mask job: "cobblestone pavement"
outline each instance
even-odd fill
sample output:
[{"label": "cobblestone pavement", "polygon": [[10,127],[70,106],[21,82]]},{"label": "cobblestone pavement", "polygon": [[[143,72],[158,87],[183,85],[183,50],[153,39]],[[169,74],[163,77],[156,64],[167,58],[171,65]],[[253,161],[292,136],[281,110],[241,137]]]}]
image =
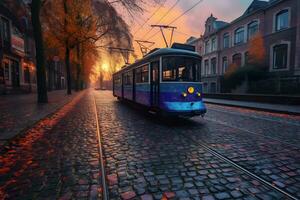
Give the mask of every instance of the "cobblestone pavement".
[{"label": "cobblestone pavement", "polygon": [[0,145],[6,140],[10,139],[15,136],[23,130],[29,127],[39,120],[45,117],[49,114],[52,113],[63,105],[68,102],[76,96],[76,93],[70,96],[66,95],[66,90],[61,90],[57,91],[48,92],[49,104],[36,104],[36,95],[35,93],[20,95],[0,95],[0,108],[1,112],[0,117]]},{"label": "cobblestone pavement", "polygon": [[94,107],[92,95],[88,93],[82,93],[74,98],[71,102],[67,104],[52,116],[46,118],[40,121],[26,132],[22,138],[19,138],[1,152],[0,157],[0,199],[18,199],[22,200],[43,199],[59,199],[63,200],[70,199],[101,199],[102,188],[100,179],[99,150],[96,131]]},{"label": "cobblestone pavement", "polygon": [[[143,200],[162,199],[202,199],[206,200],[221,199],[289,199],[283,193],[276,190],[273,186],[295,197],[300,199],[300,186],[299,117],[207,104],[208,112],[204,119],[197,117],[190,119],[165,120],[147,114],[118,101],[107,91],[89,91],[80,94],[53,115],[45,118],[37,123],[21,137],[16,139],[0,152],[0,199],[58,199],[62,200],[71,199],[102,199],[102,191],[101,174],[99,158],[99,150],[94,109],[94,96],[96,101],[104,155],[106,173],[110,199],[139,199]],[[249,172],[258,176],[274,186],[268,185],[253,176]],[[226,158],[244,168],[250,172],[232,165]],[[204,145],[224,156],[220,157],[208,149]]]},{"label": "cobblestone pavement", "polygon": [[[227,162],[215,156],[194,140],[207,143],[212,148],[247,168],[247,161],[249,160],[249,170],[256,173],[252,168],[260,169],[267,173],[268,180],[275,180],[271,183],[296,195],[299,190],[295,190],[298,186],[298,172],[299,153],[296,147],[288,145],[278,147],[276,142],[268,138],[255,136],[243,131],[224,126],[213,121],[197,118],[190,120],[178,120],[169,122],[155,119],[133,109],[124,104],[117,101],[112,97],[110,92],[95,93],[103,143],[106,165],[106,171],[109,185],[110,199],[117,199],[235,199],[287,199],[283,195],[272,188],[264,185],[241,170],[235,168]],[[290,181],[285,182],[281,179]]]}]

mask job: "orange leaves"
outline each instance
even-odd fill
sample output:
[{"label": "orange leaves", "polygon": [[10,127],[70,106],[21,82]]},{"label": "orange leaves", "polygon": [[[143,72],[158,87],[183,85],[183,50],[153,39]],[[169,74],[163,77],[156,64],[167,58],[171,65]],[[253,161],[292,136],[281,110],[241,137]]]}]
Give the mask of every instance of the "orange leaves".
[{"label": "orange leaves", "polygon": [[263,63],[265,59],[266,52],[264,42],[263,36],[259,33],[258,33],[250,40],[249,47],[249,63],[252,64],[263,64]]}]

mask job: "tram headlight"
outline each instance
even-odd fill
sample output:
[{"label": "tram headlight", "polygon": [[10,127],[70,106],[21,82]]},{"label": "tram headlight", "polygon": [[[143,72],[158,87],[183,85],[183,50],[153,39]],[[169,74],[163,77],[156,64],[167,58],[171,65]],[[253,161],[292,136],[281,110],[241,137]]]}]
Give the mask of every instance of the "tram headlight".
[{"label": "tram headlight", "polygon": [[187,93],[183,92],[182,95],[183,97],[187,97]]},{"label": "tram headlight", "polygon": [[201,97],[201,93],[197,92],[197,96],[200,97]]},{"label": "tram headlight", "polygon": [[193,94],[195,91],[194,87],[189,87],[188,89],[188,93]]}]

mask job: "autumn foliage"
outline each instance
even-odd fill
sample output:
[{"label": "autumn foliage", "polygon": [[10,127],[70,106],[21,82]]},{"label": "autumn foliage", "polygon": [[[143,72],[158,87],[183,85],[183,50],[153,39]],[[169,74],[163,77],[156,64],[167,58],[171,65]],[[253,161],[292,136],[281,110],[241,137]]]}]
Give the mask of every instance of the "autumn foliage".
[{"label": "autumn foliage", "polygon": [[249,51],[248,49],[249,55],[249,59],[248,63],[250,64],[259,65],[263,65],[265,59],[266,53],[263,36],[259,33],[258,33],[250,40],[249,47]]}]

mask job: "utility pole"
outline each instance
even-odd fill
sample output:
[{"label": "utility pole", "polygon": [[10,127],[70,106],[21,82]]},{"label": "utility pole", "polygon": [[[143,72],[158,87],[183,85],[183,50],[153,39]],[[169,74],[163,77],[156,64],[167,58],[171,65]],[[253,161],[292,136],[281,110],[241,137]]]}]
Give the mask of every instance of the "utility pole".
[{"label": "utility pole", "polygon": [[134,50],[132,49],[122,48],[112,47],[108,47],[108,49],[112,51],[116,51],[120,52],[124,60],[125,64],[129,64],[129,54],[130,52],[134,52]]},{"label": "utility pole", "polygon": [[[166,47],[167,47],[171,46],[173,38],[175,28],[176,30],[177,28],[177,27],[166,25],[152,25],[150,26],[154,28],[156,27],[160,28],[160,30],[162,34],[164,41],[166,45]],[[169,45],[168,43],[164,33],[163,29],[170,29],[171,31],[171,35]]]},{"label": "utility pole", "polygon": [[155,44],[155,42],[140,40],[135,40],[139,45],[140,46],[140,50],[143,56],[144,56],[149,52],[147,51],[151,49],[149,48]]}]

